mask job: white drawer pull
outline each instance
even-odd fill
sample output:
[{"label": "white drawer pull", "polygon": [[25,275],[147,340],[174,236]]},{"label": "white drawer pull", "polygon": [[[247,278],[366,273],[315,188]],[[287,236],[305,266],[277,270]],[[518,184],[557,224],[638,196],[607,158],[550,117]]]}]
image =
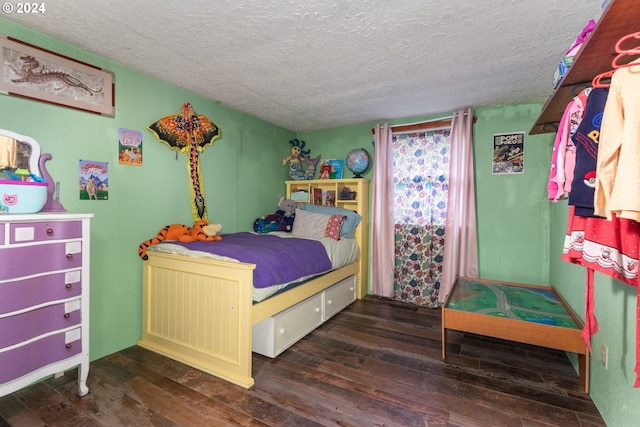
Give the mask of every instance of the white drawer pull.
[{"label": "white drawer pull", "polygon": [[319,313],[320,311],[320,307],[316,307],[315,310],[315,312]]},{"label": "white drawer pull", "polygon": [[352,287],[349,288],[350,291],[354,291],[354,288]]},{"label": "white drawer pull", "polygon": [[332,304],[332,300],[330,299],[326,302],[330,305]]},{"label": "white drawer pull", "polygon": [[281,328],[279,332],[281,334],[279,335],[284,335],[286,333],[286,329],[284,328],[285,327]]}]

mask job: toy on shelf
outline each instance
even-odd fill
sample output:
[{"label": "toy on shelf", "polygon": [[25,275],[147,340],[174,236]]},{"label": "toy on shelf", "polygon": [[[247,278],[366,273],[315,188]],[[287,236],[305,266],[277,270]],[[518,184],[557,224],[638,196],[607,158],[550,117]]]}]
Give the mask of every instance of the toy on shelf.
[{"label": "toy on shelf", "polygon": [[[283,159],[282,163],[283,167],[289,163],[289,170],[288,172],[291,179],[296,180],[310,180],[314,178],[316,167],[320,160],[320,155],[313,159],[309,157],[310,149],[305,150],[304,148],[306,144],[305,141],[295,139],[288,141],[292,145],[291,154]],[[301,166],[303,161],[305,163],[305,167]]]}]

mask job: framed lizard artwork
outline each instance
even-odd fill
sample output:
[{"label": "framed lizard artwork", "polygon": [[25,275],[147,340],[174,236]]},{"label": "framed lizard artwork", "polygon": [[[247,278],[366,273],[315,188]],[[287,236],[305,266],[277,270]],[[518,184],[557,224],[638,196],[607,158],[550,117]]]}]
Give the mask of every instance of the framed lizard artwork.
[{"label": "framed lizard artwork", "polygon": [[2,51],[2,79],[0,79],[0,93],[4,94],[49,103],[114,118],[115,112],[114,92],[115,86],[113,73],[91,65],[24,42],[11,37],[0,35],[0,47]]}]

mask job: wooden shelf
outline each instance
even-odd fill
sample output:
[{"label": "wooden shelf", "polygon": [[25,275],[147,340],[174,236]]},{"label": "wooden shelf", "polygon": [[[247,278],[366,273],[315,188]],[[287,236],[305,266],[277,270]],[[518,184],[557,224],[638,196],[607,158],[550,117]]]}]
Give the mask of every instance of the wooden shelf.
[{"label": "wooden shelf", "polygon": [[589,37],[575,56],[573,63],[566,74],[545,104],[538,118],[529,133],[530,135],[555,132],[568,103],[585,88],[591,86],[592,79],[598,74],[612,69],[611,62],[616,55],[615,44],[622,37],[628,34],[640,31],[640,8],[637,0],[612,0]]},{"label": "wooden shelf", "polygon": [[[362,218],[360,223],[356,228],[354,236],[358,244],[360,251],[360,256],[358,264],[357,287],[358,291],[357,298],[362,298],[368,293],[368,260],[369,251],[368,247],[369,233],[369,180],[362,178],[350,178],[345,179],[305,180],[299,180],[285,181],[286,187],[286,198],[292,198],[299,203],[313,203],[313,189],[317,188],[327,191],[334,191],[336,195],[335,206],[341,208],[356,211]],[[350,194],[348,198],[341,196],[341,191],[347,186],[350,191],[356,194]],[[292,193],[298,191],[306,192],[306,198],[304,195],[300,198],[292,197]]]}]

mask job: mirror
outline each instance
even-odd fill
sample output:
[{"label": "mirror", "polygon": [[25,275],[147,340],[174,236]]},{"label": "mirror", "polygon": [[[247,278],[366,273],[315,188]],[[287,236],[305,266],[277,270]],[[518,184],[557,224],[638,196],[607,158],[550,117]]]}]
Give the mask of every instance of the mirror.
[{"label": "mirror", "polygon": [[62,212],[66,211],[54,196],[56,188],[56,183],[46,169],[45,162],[52,158],[51,154],[46,153],[41,155],[41,149],[39,143],[31,137],[23,135],[4,129],[0,129],[0,179],[8,179],[10,174],[17,175],[24,179],[32,179],[27,177],[32,175],[45,180],[47,183],[47,199],[44,206],[41,211],[48,212]]},{"label": "mirror", "polygon": [[0,129],[0,178],[5,179],[9,177],[1,175],[7,172],[15,174],[17,172],[23,174],[22,170],[42,178],[42,175],[39,167],[40,153],[40,145],[33,138],[15,133],[4,129]]}]

